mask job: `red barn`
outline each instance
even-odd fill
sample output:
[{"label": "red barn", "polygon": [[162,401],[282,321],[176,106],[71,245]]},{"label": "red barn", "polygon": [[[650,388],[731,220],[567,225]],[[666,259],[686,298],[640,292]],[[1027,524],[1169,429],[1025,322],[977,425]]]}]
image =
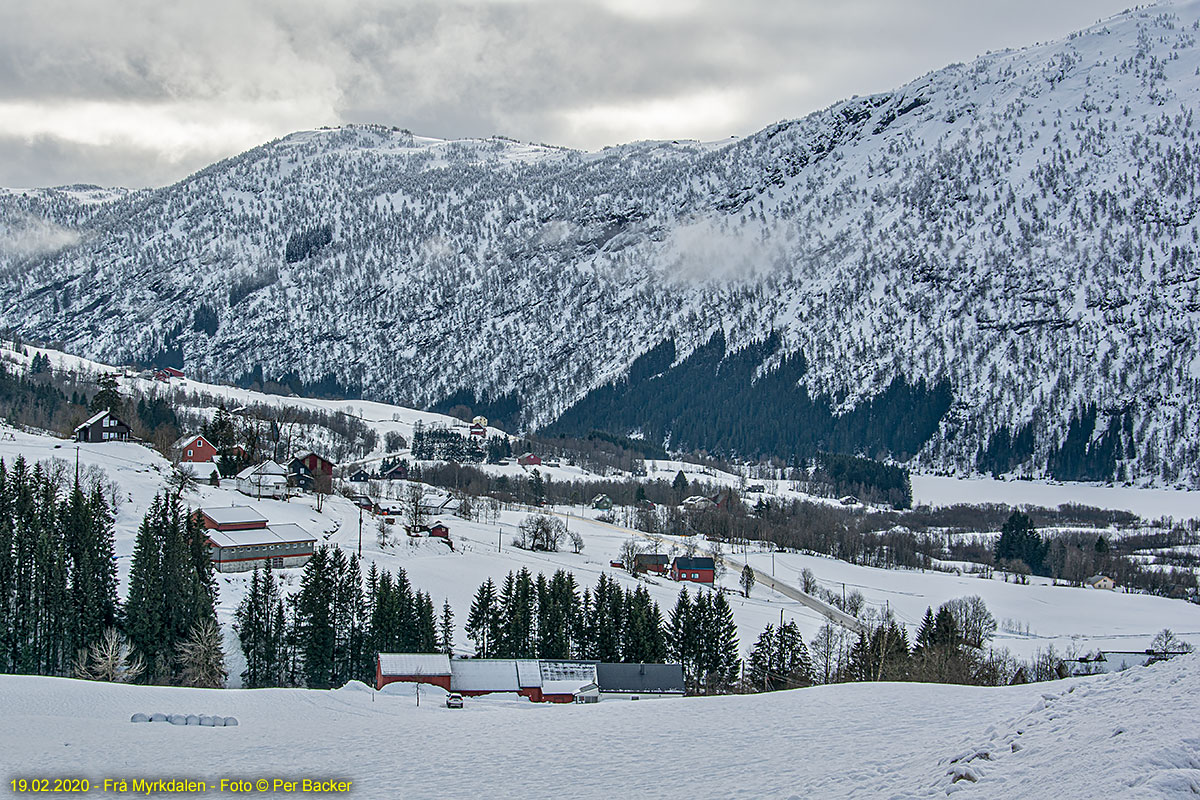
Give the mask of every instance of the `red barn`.
[{"label": "red barn", "polygon": [[210,462],[215,461],[218,455],[218,450],[201,435],[183,436],[172,445],[172,453],[176,455],[181,462]]},{"label": "red barn", "polygon": [[526,453],[517,458],[517,460],[519,465],[524,466],[538,466],[542,465],[542,459],[539,457],[531,453]]},{"label": "red barn", "polygon": [[449,538],[449,529],[447,525],[440,521],[435,521],[429,530],[429,535],[432,537],[437,537],[447,539]]},{"label": "red barn", "polygon": [[676,557],[671,567],[671,579],[678,581],[688,581],[712,586],[715,582],[715,564],[712,557]]},{"label": "red barn", "polygon": [[417,683],[424,683],[438,686],[451,692],[451,668],[449,656],[444,654],[397,654],[379,653],[377,659],[376,689],[381,689],[387,684],[396,682]]},{"label": "red barn", "polygon": [[635,556],[634,565],[635,572],[653,572],[660,575],[667,574],[669,567],[669,561],[667,555],[656,553],[640,553]]}]

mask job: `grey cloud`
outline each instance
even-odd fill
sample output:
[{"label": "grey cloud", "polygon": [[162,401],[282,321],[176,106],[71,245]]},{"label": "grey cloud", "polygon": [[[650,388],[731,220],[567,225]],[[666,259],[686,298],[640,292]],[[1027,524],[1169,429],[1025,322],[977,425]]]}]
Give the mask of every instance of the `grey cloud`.
[{"label": "grey cloud", "polygon": [[[201,164],[290,131],[339,121],[380,122],[444,137],[503,135],[589,149],[638,136],[711,138],[750,133],[773,120],[796,117],[853,94],[885,90],[952,61],[966,60],[983,51],[1059,37],[1122,8],[1112,0],[989,3],[942,0],[855,0],[838,4],[811,0],[693,0],[646,11],[626,0],[575,2],[548,0],[421,2],[282,0],[196,2],[45,0],[0,6],[0,112],[4,103],[58,110],[58,115],[6,130],[0,113],[0,148],[14,158],[0,162],[0,185],[83,180],[141,186],[177,179]],[[239,134],[188,142],[195,126],[175,126],[157,149],[143,137],[111,135],[99,142],[70,127],[71,110],[83,100],[168,109],[166,127],[192,104]],[[671,119],[638,121],[640,107],[656,101],[680,101],[714,91],[729,99],[727,113],[708,119],[702,109]],[[603,109],[628,109],[621,119],[605,120]]]}]

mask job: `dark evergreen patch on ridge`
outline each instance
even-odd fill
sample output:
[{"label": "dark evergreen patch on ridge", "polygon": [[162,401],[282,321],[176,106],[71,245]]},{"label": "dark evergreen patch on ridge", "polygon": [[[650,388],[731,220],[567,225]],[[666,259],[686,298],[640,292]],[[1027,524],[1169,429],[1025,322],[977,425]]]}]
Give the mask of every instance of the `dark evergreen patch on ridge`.
[{"label": "dark evergreen patch on ridge", "polygon": [[932,437],[953,400],[947,381],[910,383],[898,377],[883,391],[843,415],[835,415],[833,399],[812,396],[800,382],[809,367],[802,354],[784,355],[777,366],[759,375],[760,367],[779,350],[781,343],[778,333],[738,350],[728,351],[724,334],[719,330],[701,347],[672,367],[676,344],[669,338],[633,362],[626,379],[602,386],[590,392],[544,430],[549,434],[583,434],[599,429],[623,435],[634,433],[676,451],[706,451],[741,457],[812,457],[825,452],[909,459]]}]

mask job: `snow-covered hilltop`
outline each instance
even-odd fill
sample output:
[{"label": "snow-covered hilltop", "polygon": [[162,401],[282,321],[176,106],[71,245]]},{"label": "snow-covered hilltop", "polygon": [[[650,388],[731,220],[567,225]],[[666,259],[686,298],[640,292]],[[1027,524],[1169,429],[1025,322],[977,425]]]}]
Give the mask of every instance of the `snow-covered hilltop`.
[{"label": "snow-covered hilltop", "polygon": [[[20,247],[4,247],[2,326],[107,361],[184,359],[191,373],[223,378],[281,377],[360,391],[369,397],[427,407],[463,389],[491,400],[515,394],[523,425],[544,425],[667,339],[677,366],[721,330],[727,353],[779,333],[747,373],[758,379],[779,370],[837,413],[877,398],[873,419],[904,419],[910,409],[886,389],[923,382],[911,406],[930,409],[930,432],[916,431],[915,462],[938,469],[991,469],[1192,483],[1200,481],[1200,420],[1187,411],[1200,401],[1196,105],[1200,88],[1200,2],[1176,2],[1130,11],[1060,42],[985,56],[929,74],[892,92],[859,98],[724,144],[642,142],[589,154],[504,140],[439,141],[370,125],[299,133],[224,161],[164,190],[104,195],[86,187],[8,193],[0,198],[0,222]],[[853,430],[837,441],[872,455],[897,448]],[[949,387],[948,403],[920,403],[934,387]],[[803,354],[805,369],[787,372],[788,355]]]}]

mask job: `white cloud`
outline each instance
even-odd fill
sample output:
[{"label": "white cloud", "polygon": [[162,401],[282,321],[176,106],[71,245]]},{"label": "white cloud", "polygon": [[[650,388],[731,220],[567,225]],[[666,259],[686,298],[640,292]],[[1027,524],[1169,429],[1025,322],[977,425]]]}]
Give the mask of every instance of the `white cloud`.
[{"label": "white cloud", "polygon": [[201,164],[296,130],[343,122],[379,122],[445,138],[496,134],[585,148],[643,138],[716,138],[749,133],[774,120],[796,117],[847,96],[888,89],[951,61],[967,60],[981,51],[1060,36],[1121,8],[1124,0],[1068,0],[1048,6],[1029,0],[998,4],[944,0],[864,0],[852,4],[802,0],[656,0],[347,0],[331,3],[314,0],[178,0],[121,0],[43,0],[0,4],[0,181],[69,182],[68,167],[133,186],[180,177]]}]

